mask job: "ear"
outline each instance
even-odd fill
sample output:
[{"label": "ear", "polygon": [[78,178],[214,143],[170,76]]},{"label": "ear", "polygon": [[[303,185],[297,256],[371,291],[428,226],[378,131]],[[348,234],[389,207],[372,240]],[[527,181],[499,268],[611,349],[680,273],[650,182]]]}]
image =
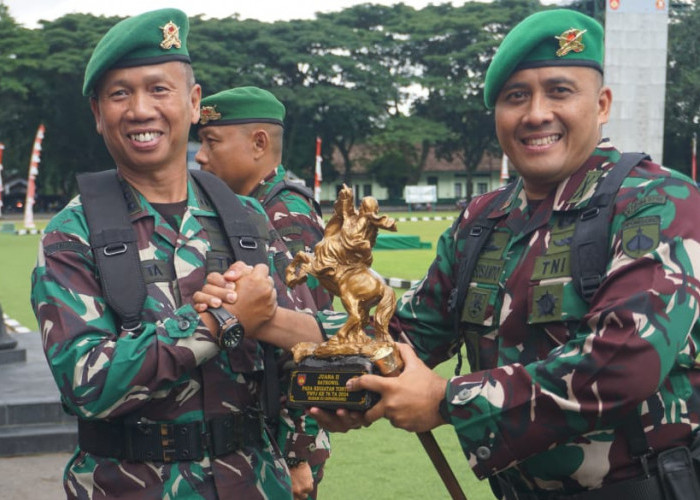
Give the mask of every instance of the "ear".
[{"label": "ear", "polygon": [[191,124],[194,125],[198,123],[200,118],[201,87],[201,84],[194,84],[190,92],[190,98],[189,96],[192,111],[192,115]]},{"label": "ear", "polygon": [[265,154],[268,149],[270,145],[270,137],[268,132],[264,129],[260,128],[254,130],[252,135],[253,143],[253,152],[255,159],[258,159]]},{"label": "ear", "polygon": [[90,97],[89,101],[91,110],[96,124],[96,130],[99,135],[102,135],[101,116],[98,100],[94,97]]},{"label": "ear", "polygon": [[610,88],[606,86],[602,86],[599,92],[598,101],[598,117],[599,125],[607,124],[611,108],[612,100],[612,92]]}]

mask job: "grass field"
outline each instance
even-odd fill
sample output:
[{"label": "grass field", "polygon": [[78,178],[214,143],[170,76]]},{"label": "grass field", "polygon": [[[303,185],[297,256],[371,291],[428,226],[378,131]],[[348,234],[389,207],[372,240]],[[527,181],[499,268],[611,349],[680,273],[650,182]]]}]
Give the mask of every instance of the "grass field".
[{"label": "grass field", "polygon": [[[379,421],[368,428],[343,434],[332,434],[333,456],[327,463],[325,476],[319,491],[319,499],[348,500],[361,499],[392,500],[396,498],[419,499],[448,499],[448,494],[416,436],[393,428],[385,421]],[[29,302],[31,271],[35,263],[40,236],[0,234],[0,302],[6,314],[34,331],[37,327]],[[412,280],[422,278],[434,256],[439,235],[451,224],[450,220],[436,221],[407,221],[398,223],[398,234],[418,235],[422,241],[432,242],[432,248],[424,250],[383,250],[375,252],[373,266],[382,276]],[[470,500],[493,500],[488,484],[477,480],[466,463],[455,434],[450,426],[442,426],[433,432],[465,492]],[[457,215],[453,213],[390,213],[396,217],[408,216]],[[452,376],[454,363],[446,363],[436,368],[444,377]],[[37,227],[42,228],[47,221],[36,219]]]}]

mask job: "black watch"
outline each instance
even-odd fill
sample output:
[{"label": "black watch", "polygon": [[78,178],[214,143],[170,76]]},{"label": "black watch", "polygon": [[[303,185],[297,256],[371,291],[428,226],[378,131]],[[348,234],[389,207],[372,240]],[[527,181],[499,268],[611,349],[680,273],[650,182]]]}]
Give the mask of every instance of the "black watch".
[{"label": "black watch", "polygon": [[231,313],[223,307],[207,308],[207,310],[216,320],[219,326],[219,329],[216,336],[218,345],[222,349],[232,349],[237,348],[244,336],[244,330],[243,326],[235,315]]}]

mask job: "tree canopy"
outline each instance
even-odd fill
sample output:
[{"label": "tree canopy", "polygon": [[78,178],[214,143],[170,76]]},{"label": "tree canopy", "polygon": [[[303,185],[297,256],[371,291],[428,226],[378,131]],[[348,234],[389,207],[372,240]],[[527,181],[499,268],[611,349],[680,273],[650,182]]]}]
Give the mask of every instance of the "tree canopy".
[{"label": "tree canopy", "polygon": [[[498,152],[492,114],[483,106],[483,82],[485,71],[501,39],[515,23],[543,7],[538,0],[495,0],[489,3],[468,2],[459,7],[437,3],[418,10],[400,3],[392,6],[361,4],[334,13],[318,14],[315,19],[268,23],[237,18],[205,19],[201,14],[190,19],[189,47],[195,73],[205,96],[234,86],[255,85],[272,91],[287,106],[283,160],[286,166],[303,177],[312,178],[315,137],[323,139],[324,178],[351,182],[353,161],[362,162],[391,193],[399,193],[405,183],[417,181],[431,148],[442,158],[461,160],[469,178],[485,152]],[[26,175],[33,138],[39,123],[47,125],[39,179],[42,192],[70,195],[75,191],[75,173],[108,168],[113,164],[94,126],[87,99],[80,95],[84,69],[97,40],[120,18],[71,13],[53,21],[43,21],[39,29],[27,29],[17,24],[4,4],[0,3],[0,59],[0,142],[5,143],[5,175]],[[691,2],[686,8],[673,11],[670,27],[666,130],[667,164],[684,171],[688,156],[667,152],[688,141],[698,114],[700,95],[697,61],[700,15]],[[571,5],[590,14],[601,16],[600,0],[577,0]],[[333,150],[341,158],[337,174],[332,164]],[[355,154],[360,145],[365,155]]]}]

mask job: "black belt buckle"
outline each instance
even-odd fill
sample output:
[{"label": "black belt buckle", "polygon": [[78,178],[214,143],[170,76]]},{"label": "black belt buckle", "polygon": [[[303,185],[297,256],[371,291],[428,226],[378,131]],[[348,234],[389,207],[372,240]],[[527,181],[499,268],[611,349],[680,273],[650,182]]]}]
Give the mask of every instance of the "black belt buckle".
[{"label": "black belt buckle", "polygon": [[242,429],[237,415],[228,416],[215,418],[210,419],[207,423],[210,439],[210,447],[211,455],[216,457],[233,453],[242,447]]}]

